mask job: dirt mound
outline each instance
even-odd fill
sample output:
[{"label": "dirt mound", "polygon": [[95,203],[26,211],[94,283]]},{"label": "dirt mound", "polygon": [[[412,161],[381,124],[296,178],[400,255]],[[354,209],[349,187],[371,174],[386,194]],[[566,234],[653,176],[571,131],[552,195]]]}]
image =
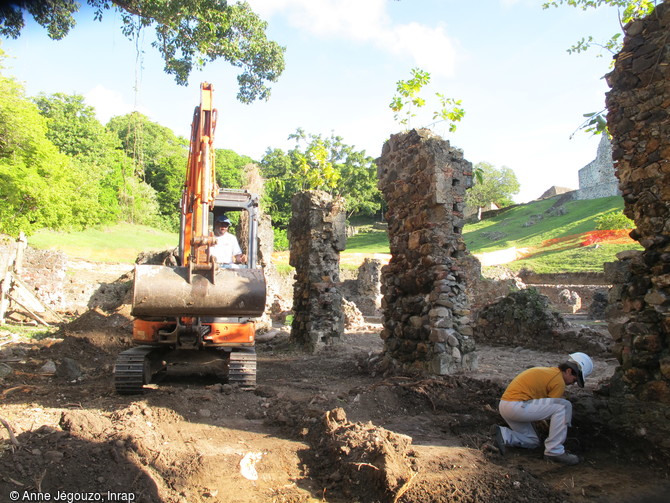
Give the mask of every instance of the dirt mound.
[{"label": "dirt mound", "polygon": [[[117,310],[110,313],[98,308],[92,309],[84,313],[70,322],[62,326],[61,333],[64,337],[84,337],[90,339],[94,339],[96,343],[103,347],[114,341],[115,337],[129,336],[132,332],[132,318],[130,315],[130,308],[127,304]],[[110,334],[106,336],[98,337],[101,332]]]},{"label": "dirt mound", "polygon": [[159,497],[158,488],[165,485],[160,478],[154,478],[142,470],[136,460],[137,454],[120,442],[97,441],[93,442],[63,430],[44,425],[35,430],[20,434],[17,439],[21,446],[9,458],[5,456],[1,465],[3,473],[11,474],[8,485],[4,484],[0,489],[6,497],[10,494],[9,487],[17,488],[30,493],[49,492],[54,499],[58,491],[81,494],[85,493],[114,494],[119,495],[133,493],[139,501],[155,502],[164,501]]},{"label": "dirt mound", "polygon": [[411,438],[376,426],[369,422],[365,424],[348,422],[345,412],[341,407],[325,413],[321,421],[315,425],[309,435],[312,440],[311,467],[310,473],[322,480],[322,484],[330,491],[340,491],[345,498],[350,498],[360,501],[383,501],[396,499],[404,493],[415,472],[412,468]]}]

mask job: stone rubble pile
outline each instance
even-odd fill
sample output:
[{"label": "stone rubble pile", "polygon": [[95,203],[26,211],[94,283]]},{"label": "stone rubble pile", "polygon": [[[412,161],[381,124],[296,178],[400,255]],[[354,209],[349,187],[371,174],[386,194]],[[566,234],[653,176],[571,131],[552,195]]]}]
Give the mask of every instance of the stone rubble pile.
[{"label": "stone rubble pile", "polygon": [[404,367],[442,375],[476,367],[476,356],[466,286],[466,275],[459,261],[468,255],[462,237],[465,190],[472,185],[472,164],[463,158],[463,153],[429,130],[421,129],[393,135],[384,145],[381,157],[377,160],[379,186],[388,208],[386,215],[391,255],[390,263],[382,268],[383,330],[381,335],[385,342],[385,354]]},{"label": "stone rubble pile", "polygon": [[585,327],[574,327],[558,312],[553,309],[547,296],[543,295],[532,287],[511,293],[482,309],[474,324],[474,335],[477,344],[519,347],[543,350],[563,351],[567,354],[578,351],[585,352],[592,356],[609,356],[610,335]]}]

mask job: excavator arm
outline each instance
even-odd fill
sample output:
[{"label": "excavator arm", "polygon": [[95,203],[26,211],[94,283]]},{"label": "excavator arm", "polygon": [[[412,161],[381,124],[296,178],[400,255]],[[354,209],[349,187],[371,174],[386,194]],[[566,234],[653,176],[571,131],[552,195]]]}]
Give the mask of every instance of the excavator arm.
[{"label": "excavator arm", "polygon": [[213,86],[208,83],[201,83],[201,101],[199,106],[195,108],[191,129],[189,155],[181,205],[180,259],[182,265],[187,266],[192,270],[211,270],[212,266],[209,256],[209,247],[215,243],[215,238],[208,233],[208,216],[213,208],[213,203],[218,191],[215,176],[215,150],[213,146],[217,112],[212,105]]}]

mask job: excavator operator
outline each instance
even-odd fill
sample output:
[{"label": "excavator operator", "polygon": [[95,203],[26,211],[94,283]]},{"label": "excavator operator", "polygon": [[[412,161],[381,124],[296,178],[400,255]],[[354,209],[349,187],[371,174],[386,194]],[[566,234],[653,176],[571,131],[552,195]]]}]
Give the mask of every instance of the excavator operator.
[{"label": "excavator operator", "polygon": [[246,264],[247,260],[246,256],[242,251],[236,237],[228,232],[231,222],[226,215],[222,214],[216,217],[213,230],[216,237],[216,244],[210,248],[211,255],[216,259],[217,263],[222,265],[233,264]]}]

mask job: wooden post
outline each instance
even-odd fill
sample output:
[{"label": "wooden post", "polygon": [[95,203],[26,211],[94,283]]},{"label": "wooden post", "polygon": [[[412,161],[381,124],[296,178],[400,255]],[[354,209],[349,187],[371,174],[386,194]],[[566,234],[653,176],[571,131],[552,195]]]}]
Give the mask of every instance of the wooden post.
[{"label": "wooden post", "polygon": [[22,271],[23,261],[25,250],[27,246],[27,239],[25,234],[21,231],[17,240],[17,246],[13,269],[16,274],[20,275]]},{"label": "wooden post", "polygon": [[1,270],[2,278],[0,285],[0,325],[5,324],[5,316],[12,302],[13,302],[23,309],[34,320],[46,326],[50,325],[40,316],[35,311],[35,307],[31,308],[28,303],[41,307],[44,311],[48,311],[55,315],[60,322],[62,318],[39,299],[20,278],[19,274],[22,268],[24,253],[27,243],[25,234],[21,232],[17,241],[17,245],[13,259],[9,257],[5,265],[3,263],[4,270]]},{"label": "wooden post", "polygon": [[0,284],[0,324],[5,324],[5,314],[9,306],[9,297],[8,293],[10,288],[12,274],[8,269],[4,271],[3,278]]}]

